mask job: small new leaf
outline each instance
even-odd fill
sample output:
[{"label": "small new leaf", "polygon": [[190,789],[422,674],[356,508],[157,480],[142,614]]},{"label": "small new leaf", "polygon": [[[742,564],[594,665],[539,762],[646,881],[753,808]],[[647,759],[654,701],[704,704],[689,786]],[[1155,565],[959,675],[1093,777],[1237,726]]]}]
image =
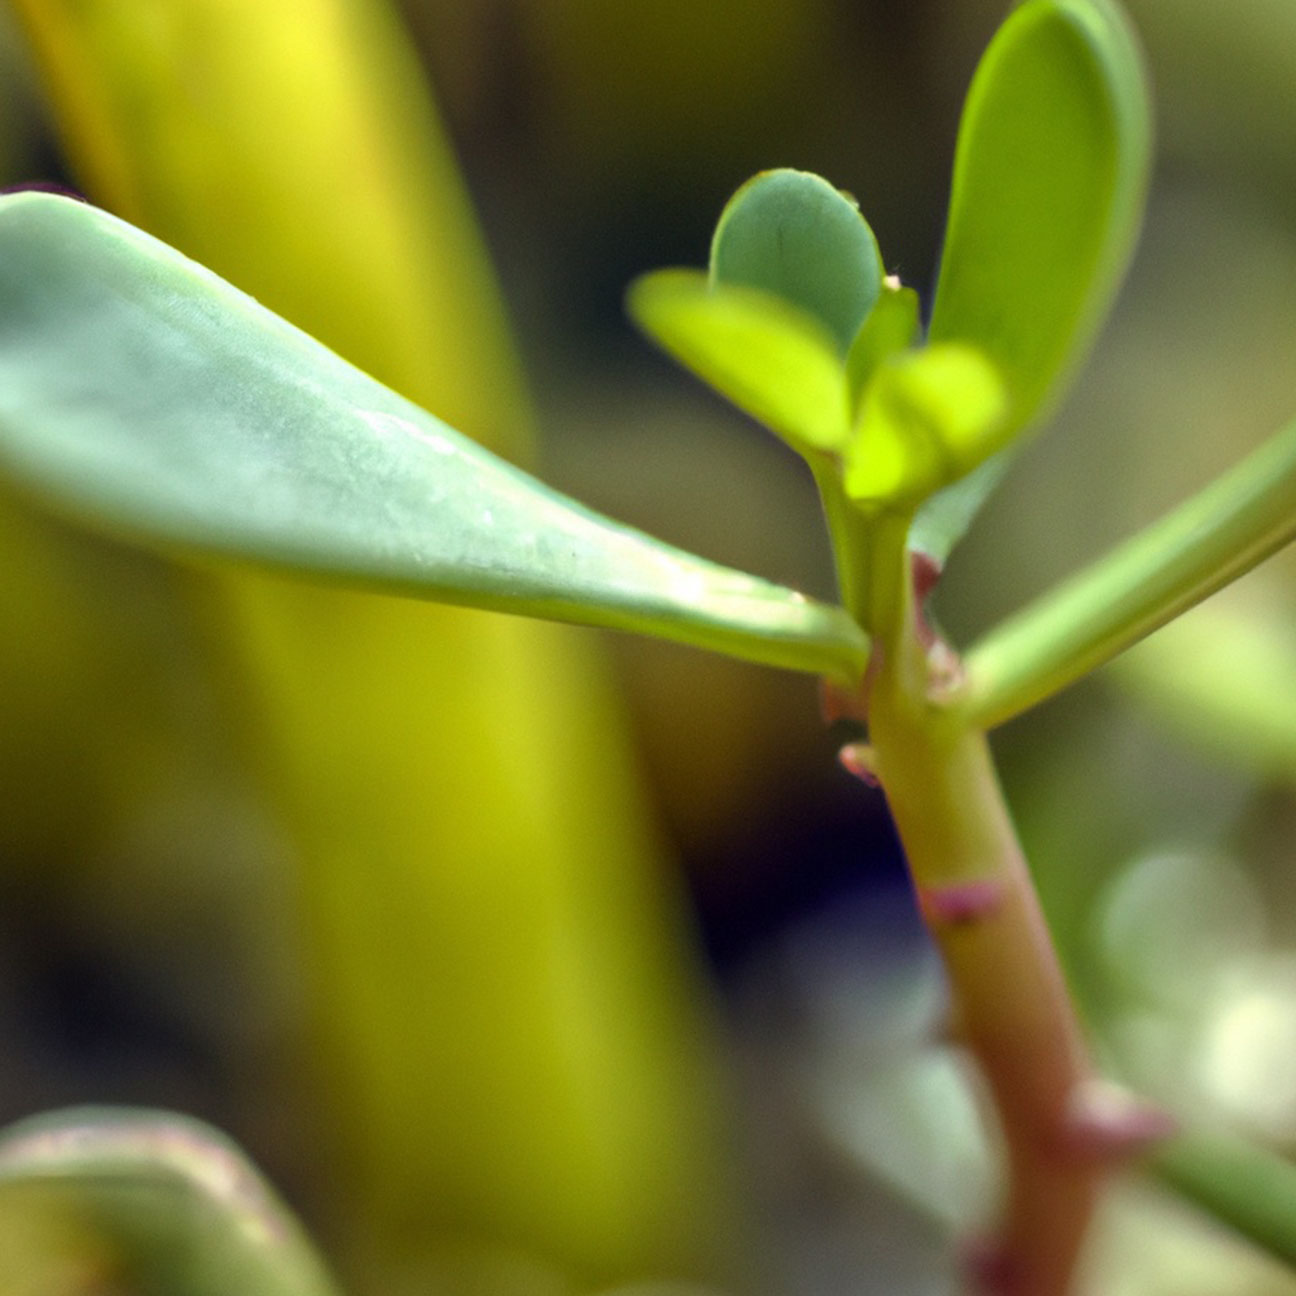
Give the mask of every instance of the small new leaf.
[{"label": "small new leaf", "polygon": [[916,344],[920,336],[919,303],[917,294],[913,289],[895,286],[888,282],[852,343],[847,359],[847,375],[853,414],[857,414],[860,399],[870,379],[880,364],[889,357]]},{"label": "small new leaf", "polygon": [[897,353],[879,365],[865,392],[859,417],[845,460],[845,489],[849,498],[866,508],[914,506],[943,486],[967,474],[1000,446],[1008,405],[1005,387],[993,365],[976,349],[951,343]]},{"label": "small new leaf", "polygon": [[835,339],[839,355],[843,358],[882,291],[884,272],[877,241],[854,200],[817,175],[792,169],[778,169],[759,173],[737,191],[723,210],[713,237],[710,260],[712,283],[745,285],[776,295],[818,319]]},{"label": "small new leaf", "polygon": [[674,358],[799,451],[838,451],[845,445],[849,430],[846,386],[833,337],[817,318],[769,292],[740,285],[712,284],[701,270],[671,269],[646,274],[630,286],[626,305],[635,322]]}]

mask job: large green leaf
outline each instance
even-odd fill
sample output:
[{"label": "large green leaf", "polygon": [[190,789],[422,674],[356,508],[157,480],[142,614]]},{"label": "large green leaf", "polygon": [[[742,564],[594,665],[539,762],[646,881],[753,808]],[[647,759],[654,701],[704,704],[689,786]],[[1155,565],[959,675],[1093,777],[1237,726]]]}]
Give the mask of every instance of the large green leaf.
[{"label": "large green leaf", "polygon": [[[433,1257],[438,1224],[448,1220],[576,1272],[625,1279],[656,1266],[680,1274],[707,1268],[728,1232],[710,1036],[695,987],[701,980],[625,731],[623,711],[598,637],[567,627],[231,570],[183,594],[244,672],[238,693],[257,699],[255,768],[282,833],[302,910],[313,1036],[334,1112],[324,1156],[344,1161],[352,1217],[363,1222],[368,1290],[403,1290]],[[20,0],[65,153],[93,200],[209,267],[379,380],[525,468],[529,427],[488,264],[397,0]],[[561,976],[536,974],[550,955],[561,959]]]},{"label": "large green leaf", "polygon": [[[1006,381],[1011,405],[1009,421],[1016,431],[1042,416],[1058,399],[1110,306],[1132,249],[1143,209],[1150,151],[1150,110],[1139,52],[1123,13],[1109,0],[1028,0],[1002,26],[980,63],[965,106],[956,156],[949,222],[929,333],[932,342],[968,342],[983,351]],[[929,501],[915,523],[911,544],[942,561],[1004,471],[998,462]]]},{"label": "large green leaf", "polygon": [[0,1211],[23,1199],[37,1199],[48,1209],[74,1212],[110,1249],[114,1274],[131,1289],[182,1296],[338,1296],[338,1290],[300,1226],[241,1152],[218,1132],[195,1120],[162,1112],[86,1108],[61,1111],[19,1122],[0,1133]]},{"label": "large green leaf", "polygon": [[173,250],[95,208],[46,194],[22,193],[0,199],[0,456],[12,474],[68,511],[121,533],[170,548],[238,557],[441,600],[658,635],[775,665],[851,677],[863,667],[865,639],[843,611],[666,546],[588,511],[492,456]]}]

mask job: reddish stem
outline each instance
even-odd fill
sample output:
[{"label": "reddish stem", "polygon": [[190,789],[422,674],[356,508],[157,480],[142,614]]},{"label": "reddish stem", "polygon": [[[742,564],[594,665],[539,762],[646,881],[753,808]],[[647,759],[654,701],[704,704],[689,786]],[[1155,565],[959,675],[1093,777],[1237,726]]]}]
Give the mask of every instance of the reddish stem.
[{"label": "reddish stem", "polygon": [[986,1296],[1067,1296],[1105,1177],[1114,1162],[1165,1127],[1148,1109],[1112,1101],[1098,1088],[1055,950],[999,787],[984,734],[968,727],[955,706],[945,702],[949,649],[931,642],[919,618],[911,583],[894,581],[904,600],[884,640],[867,700],[872,768],[880,779],[907,855],[919,903],[948,971],[961,1038],[978,1065],[997,1116],[1007,1161],[1007,1192],[993,1240],[968,1255],[969,1288]]}]

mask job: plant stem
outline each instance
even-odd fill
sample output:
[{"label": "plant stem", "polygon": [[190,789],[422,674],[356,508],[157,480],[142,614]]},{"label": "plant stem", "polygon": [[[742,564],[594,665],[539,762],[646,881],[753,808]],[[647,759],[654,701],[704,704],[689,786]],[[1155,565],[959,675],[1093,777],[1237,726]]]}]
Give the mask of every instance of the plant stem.
[{"label": "plant stem", "polygon": [[1071,684],[1240,575],[1296,537],[1296,421],[1285,426],[1240,463],[1151,526],[994,629],[966,654],[967,680],[963,701],[970,723],[990,729]]},{"label": "plant stem", "polygon": [[869,555],[875,547],[873,536],[875,525],[873,518],[859,510],[846,496],[842,485],[840,463],[836,457],[825,453],[806,456],[818,489],[832,547],[838,587],[844,608],[867,633],[872,631],[870,608],[877,601],[871,594],[871,563]]},{"label": "plant stem", "polygon": [[1296,1265],[1296,1165],[1279,1154],[1228,1132],[1191,1131],[1167,1143],[1152,1159],[1152,1168],[1168,1183],[1207,1212],[1226,1223],[1289,1266]]},{"label": "plant stem", "polygon": [[876,767],[904,846],[921,908],[943,956],[952,989],[959,1033],[978,1064],[996,1108],[1007,1155],[1008,1191],[1000,1230],[973,1288],[1018,1296],[1061,1296],[1069,1290],[1073,1271],[1099,1192],[1103,1163],[1072,1134],[1072,1113],[1092,1074],[1064,979],[995,775],[985,735],[968,726],[960,712],[930,700],[930,660],[921,642],[902,530],[899,541],[874,545],[871,565],[874,594],[871,615],[878,653],[868,698],[869,726]]}]

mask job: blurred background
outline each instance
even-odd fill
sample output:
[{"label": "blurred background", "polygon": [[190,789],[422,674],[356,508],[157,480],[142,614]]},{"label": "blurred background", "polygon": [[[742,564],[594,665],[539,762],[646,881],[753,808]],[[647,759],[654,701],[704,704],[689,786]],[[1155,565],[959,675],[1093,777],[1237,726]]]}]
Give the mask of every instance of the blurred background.
[{"label": "blurred background", "polygon": [[[974,1222],[993,1188],[992,1158],[959,1057],[943,1042],[943,987],[914,916],[880,796],[839,771],[812,680],[594,632],[500,629],[503,619],[300,589],[276,578],[180,568],[63,526],[6,488],[0,511],[0,1122],[85,1101],[177,1108],[237,1138],[300,1213],[352,1291],[528,1294],[689,1285],[760,1292],[938,1294],[951,1291],[951,1230]],[[599,509],[708,557],[829,597],[832,572],[811,483],[791,454],[655,353],[624,319],[624,286],[647,268],[705,262],[711,227],[729,193],[757,169],[815,169],[858,198],[892,270],[927,296],[934,280],[960,103],[977,58],[1005,11],[1002,2],[464,0],[293,0],[270,11],[234,0],[138,0],[130,6],[27,1],[0,11],[0,180],[71,186],[176,243],[375,373]],[[1296,563],[1289,553],[997,738],[1007,790],[1077,989],[1111,1067],[1185,1116],[1296,1151]],[[1064,411],[1016,469],[949,566],[936,611],[961,644],[1233,463],[1296,410],[1296,11],[1284,0],[1129,0],[1155,87],[1160,148],[1147,226],[1124,296]],[[1122,1185],[1094,1247],[1092,1292],[1133,1296],[1296,1293],[1286,1271],[1148,1182]],[[0,1290],[35,1294],[156,1291],[133,1260],[0,1222]],[[457,187],[442,128],[473,200],[531,396],[523,396]]]}]

